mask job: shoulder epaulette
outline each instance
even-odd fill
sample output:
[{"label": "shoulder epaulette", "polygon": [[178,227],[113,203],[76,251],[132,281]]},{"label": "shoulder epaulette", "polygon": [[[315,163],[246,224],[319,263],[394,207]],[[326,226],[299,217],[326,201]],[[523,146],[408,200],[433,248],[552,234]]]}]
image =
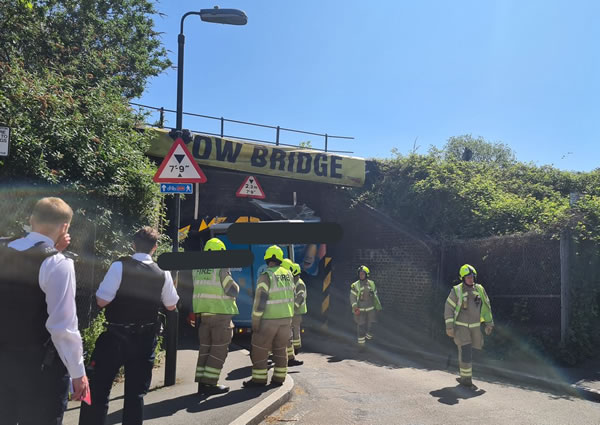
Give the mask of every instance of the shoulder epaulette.
[{"label": "shoulder epaulette", "polygon": [[65,257],[74,261],[78,261],[79,257],[79,255],[71,251],[63,251],[62,253]]},{"label": "shoulder epaulette", "polygon": [[45,242],[41,241],[35,244],[34,244],[32,248],[29,249],[37,249],[41,251],[44,256],[49,257],[53,255],[58,254],[59,252],[55,247],[48,244]]}]

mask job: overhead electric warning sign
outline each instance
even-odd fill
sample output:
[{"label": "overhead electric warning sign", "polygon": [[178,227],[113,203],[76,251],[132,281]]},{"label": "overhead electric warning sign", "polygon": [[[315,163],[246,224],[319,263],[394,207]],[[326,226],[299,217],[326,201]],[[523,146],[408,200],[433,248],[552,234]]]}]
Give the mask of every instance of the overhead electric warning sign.
[{"label": "overhead electric warning sign", "polygon": [[251,198],[264,199],[266,196],[263,190],[258,181],[254,176],[248,176],[242,184],[236,193],[236,197],[247,197]]},{"label": "overhead electric warning sign", "polygon": [[203,172],[193,158],[182,139],[178,137],[173,144],[169,152],[165,157],[159,168],[153,178],[154,182],[161,183],[205,183],[207,179]]}]

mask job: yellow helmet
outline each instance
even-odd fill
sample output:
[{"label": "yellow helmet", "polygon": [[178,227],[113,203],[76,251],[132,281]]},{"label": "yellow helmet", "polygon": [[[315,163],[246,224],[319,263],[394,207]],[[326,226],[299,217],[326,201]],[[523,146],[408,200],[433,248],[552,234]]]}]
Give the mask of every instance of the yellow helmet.
[{"label": "yellow helmet", "polygon": [[292,273],[295,277],[296,276],[300,275],[301,271],[300,265],[297,263],[295,263],[293,264]]},{"label": "yellow helmet", "polygon": [[292,272],[293,264],[293,262],[289,259],[287,258],[283,260],[281,266],[290,271],[291,272]]},{"label": "yellow helmet", "polygon": [[272,261],[277,261],[280,263],[282,263],[284,259],[283,251],[280,247],[276,245],[273,245],[268,248],[267,249],[264,256],[264,260],[267,261],[271,260]]},{"label": "yellow helmet", "polygon": [[364,271],[366,275],[366,277],[369,277],[370,271],[368,267],[363,265],[361,265],[357,270],[357,274],[359,275],[361,271]]},{"label": "yellow helmet", "polygon": [[204,251],[222,251],[226,250],[226,246],[225,245],[220,239],[216,238],[211,238],[205,243],[204,247]]},{"label": "yellow helmet", "polygon": [[464,264],[460,269],[459,272],[459,276],[462,282],[467,275],[473,274],[474,278],[478,277],[477,276],[477,272],[474,267],[468,264]]}]

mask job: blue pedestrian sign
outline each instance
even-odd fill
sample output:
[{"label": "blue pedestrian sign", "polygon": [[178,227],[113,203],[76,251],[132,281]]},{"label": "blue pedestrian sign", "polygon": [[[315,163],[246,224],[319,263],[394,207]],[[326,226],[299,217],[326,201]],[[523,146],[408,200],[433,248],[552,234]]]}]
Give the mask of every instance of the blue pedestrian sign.
[{"label": "blue pedestrian sign", "polygon": [[169,193],[173,194],[177,193],[184,194],[193,194],[193,183],[160,183],[160,193]]}]

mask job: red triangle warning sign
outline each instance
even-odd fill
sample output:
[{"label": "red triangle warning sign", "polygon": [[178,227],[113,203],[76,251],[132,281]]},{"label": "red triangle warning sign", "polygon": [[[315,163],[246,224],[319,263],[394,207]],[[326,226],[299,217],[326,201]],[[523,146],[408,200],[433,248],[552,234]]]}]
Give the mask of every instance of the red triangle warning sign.
[{"label": "red triangle warning sign", "polygon": [[153,178],[154,182],[161,183],[205,183],[208,179],[195,161],[181,138],[177,138],[173,144],[169,152],[164,159]]},{"label": "red triangle warning sign", "polygon": [[251,198],[264,199],[266,196],[263,190],[258,181],[254,176],[248,176],[242,184],[236,193],[236,197],[247,197]]}]

